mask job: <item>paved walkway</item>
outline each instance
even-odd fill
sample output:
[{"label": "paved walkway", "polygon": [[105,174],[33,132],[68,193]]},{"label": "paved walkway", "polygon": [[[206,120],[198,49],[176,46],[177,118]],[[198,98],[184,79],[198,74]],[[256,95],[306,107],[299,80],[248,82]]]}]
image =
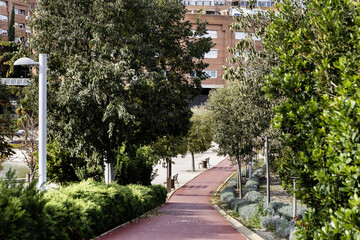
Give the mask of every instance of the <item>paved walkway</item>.
[{"label": "paved walkway", "polygon": [[233,240],[245,240],[246,238],[234,229],[218,212],[214,210],[210,203],[210,198],[213,192],[235,169],[235,167],[230,167],[230,162],[226,158],[216,166],[199,175],[176,191],[165,205],[157,209],[159,214],[148,218],[142,218],[137,221],[124,226],[119,227],[96,239],[99,240],[116,240],[120,239],[133,240],[175,240],[179,239],[186,240],[210,239]]}]

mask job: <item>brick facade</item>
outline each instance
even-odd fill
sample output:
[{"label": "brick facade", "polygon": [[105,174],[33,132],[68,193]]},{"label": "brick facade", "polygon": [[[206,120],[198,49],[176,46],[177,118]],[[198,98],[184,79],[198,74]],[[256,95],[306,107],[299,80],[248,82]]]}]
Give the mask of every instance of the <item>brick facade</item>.
[{"label": "brick facade", "polygon": [[21,38],[24,40],[32,33],[28,27],[27,29],[27,23],[28,19],[31,14],[32,10],[37,6],[37,0],[30,0],[26,3],[21,0],[0,0],[0,41],[8,41],[8,35],[7,37],[8,32],[11,15],[12,7],[12,3],[14,3],[15,13],[15,39]]}]

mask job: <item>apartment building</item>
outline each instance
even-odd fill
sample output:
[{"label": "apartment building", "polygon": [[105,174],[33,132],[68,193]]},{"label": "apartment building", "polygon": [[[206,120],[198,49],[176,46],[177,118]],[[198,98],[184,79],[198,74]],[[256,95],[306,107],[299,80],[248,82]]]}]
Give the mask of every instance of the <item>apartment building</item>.
[{"label": "apartment building", "polygon": [[[222,67],[227,65],[226,59],[233,56],[229,53],[228,48],[234,46],[236,42],[246,37],[248,33],[242,32],[235,32],[229,29],[229,25],[234,22],[233,17],[235,15],[241,15],[241,13],[237,10],[240,6],[248,15],[260,10],[265,10],[273,6],[274,2],[269,0],[269,1],[262,0],[255,3],[256,9],[251,11],[246,9],[246,7],[249,3],[249,1],[220,0],[183,0],[182,3],[186,6],[187,12],[184,20],[189,20],[196,29],[196,20],[200,17],[208,23],[207,28],[207,37],[211,37],[215,45],[209,53],[205,54],[205,60],[209,65],[205,71],[210,77],[202,83],[204,89],[203,94],[206,95],[212,89],[222,87],[226,85],[226,81],[222,77],[224,72]],[[261,45],[259,40],[252,36],[256,43],[256,47],[260,49]]]},{"label": "apartment building", "polygon": [[32,11],[37,5],[38,0],[30,0],[25,3],[23,0],[0,0],[0,41],[8,41],[8,34],[9,26],[11,15],[13,4],[14,2],[15,18],[15,41],[19,41],[20,39],[24,41],[31,34],[31,30],[27,26],[27,22]]}]

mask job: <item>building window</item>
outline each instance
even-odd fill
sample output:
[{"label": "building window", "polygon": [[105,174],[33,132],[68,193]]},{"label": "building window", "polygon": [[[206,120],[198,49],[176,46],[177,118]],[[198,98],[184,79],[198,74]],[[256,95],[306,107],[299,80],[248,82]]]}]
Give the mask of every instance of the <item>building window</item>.
[{"label": "building window", "polygon": [[207,34],[204,35],[204,37],[218,38],[217,37],[217,31],[207,30]]},{"label": "building window", "polygon": [[15,26],[19,28],[20,29],[25,29],[25,24],[21,23],[15,23]]},{"label": "building window", "polygon": [[16,9],[15,7],[14,12],[15,14],[19,14],[19,9]]},{"label": "building window", "polygon": [[0,15],[0,20],[3,21],[8,22],[8,17],[4,15]]},{"label": "building window", "polygon": [[[200,37],[206,37],[217,38],[217,31],[215,31],[207,30],[207,33]],[[193,34],[193,37],[196,31],[197,30],[195,30],[191,30]],[[195,36],[198,37],[200,36]]]},{"label": "building window", "polygon": [[[209,78],[217,78],[217,71],[215,70],[204,70],[203,72],[209,76]],[[193,71],[189,73],[190,77],[191,78],[197,77],[196,76],[196,71]]]},{"label": "building window", "polygon": [[21,15],[25,15],[25,10],[19,10],[19,14]]},{"label": "building window", "polygon": [[211,50],[207,53],[205,53],[204,58],[217,58],[218,56],[218,51],[217,49],[213,49]]},{"label": "building window", "polygon": [[0,29],[0,33],[3,35],[8,35],[8,31],[6,30],[4,30]]},{"label": "building window", "polygon": [[211,78],[217,78],[217,71],[213,70],[205,70],[204,72]]},{"label": "building window", "polygon": [[7,7],[7,5],[5,1],[0,1],[0,7]]},{"label": "building window", "polygon": [[240,39],[245,39],[245,38],[248,34],[244,32],[235,32],[235,39],[239,40]]}]

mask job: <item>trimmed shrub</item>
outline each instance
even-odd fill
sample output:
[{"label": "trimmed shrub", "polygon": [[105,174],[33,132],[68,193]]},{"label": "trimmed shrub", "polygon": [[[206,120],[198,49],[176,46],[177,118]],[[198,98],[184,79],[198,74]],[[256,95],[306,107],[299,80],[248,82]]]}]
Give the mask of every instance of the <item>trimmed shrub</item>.
[{"label": "trimmed shrub", "polygon": [[25,239],[52,239],[48,237],[51,233],[47,228],[48,224],[52,225],[52,221],[46,213],[44,207],[48,201],[43,198],[43,192],[39,192],[36,187],[36,181],[31,182],[27,187],[23,182],[16,182],[15,171],[10,170],[5,174],[5,179],[1,179],[0,184],[0,207],[1,211],[0,216],[0,239],[12,240]]},{"label": "trimmed shrub", "polygon": [[285,206],[287,206],[287,205],[281,202],[274,201],[270,201],[269,206],[269,207],[274,209],[276,213],[277,213],[279,209]]},{"label": "trimmed shrub", "polygon": [[277,218],[276,225],[275,233],[278,237],[283,238],[288,238],[292,229],[294,228],[294,226],[292,222],[282,218],[278,219]]},{"label": "trimmed shrub", "polygon": [[264,175],[265,172],[263,168],[259,168],[261,169],[256,169],[258,170],[254,171],[253,176],[256,176],[260,178],[263,174]]},{"label": "trimmed shrub", "polygon": [[248,204],[250,205],[243,206],[238,209],[238,213],[240,217],[246,221],[247,221],[251,218],[256,216],[257,215],[259,211],[259,207],[258,204]]},{"label": "trimmed shrub", "polygon": [[[293,206],[289,205],[286,205],[278,209],[277,213],[288,220],[291,220],[293,217]],[[297,209],[297,216],[301,218],[304,214],[306,210],[304,207],[300,206],[298,206]]]},{"label": "trimmed shrub", "polygon": [[220,201],[228,203],[230,203],[231,200],[235,199],[235,191],[232,187],[228,187],[224,189],[220,194]]},{"label": "trimmed shrub", "polygon": [[247,205],[251,204],[251,202],[245,199],[234,199],[231,203],[230,205],[231,209],[232,209],[236,212],[238,212],[239,208],[240,208]]},{"label": "trimmed shrub", "polygon": [[256,202],[262,198],[262,197],[261,193],[260,193],[256,191],[252,191],[245,194],[245,199],[246,199],[252,202]]},{"label": "trimmed shrub", "polygon": [[270,231],[275,231],[276,227],[276,223],[277,219],[280,219],[280,216],[278,215],[274,215],[276,216],[260,216],[260,224],[261,228],[263,228]]},{"label": "trimmed shrub", "polygon": [[244,190],[244,193],[245,195],[250,192],[255,191],[255,193],[258,189],[258,187],[253,185],[249,185],[251,186],[246,186]]},{"label": "trimmed shrub", "polygon": [[290,234],[291,230],[292,232],[294,228],[294,226],[292,222],[280,217],[281,216],[278,215],[274,216],[260,216],[260,225],[261,227],[267,229],[265,230],[273,231],[278,237],[283,238],[288,238]]},{"label": "trimmed shrub", "polygon": [[254,177],[250,179],[246,182],[245,186],[253,186],[258,187],[260,184],[259,178],[255,177]]},{"label": "trimmed shrub", "polygon": [[237,181],[236,177],[234,177],[230,179],[228,183],[227,187],[230,187],[235,188],[237,185]]},{"label": "trimmed shrub", "polygon": [[45,198],[49,201],[46,207],[46,211],[56,220],[52,230],[58,234],[55,239],[88,239],[98,235],[118,225],[137,217],[163,203],[166,199],[166,189],[160,185],[148,187],[133,184],[125,186],[121,186],[117,184],[107,184],[96,182],[92,180],[88,180],[77,184],[73,184],[66,187],[62,187],[57,191],[49,191],[45,193]]},{"label": "trimmed shrub", "polygon": [[26,239],[37,240],[48,239],[61,240],[90,239],[114,227],[139,216],[165,202],[167,194],[166,190],[163,186],[157,185],[147,187],[139,185],[135,185],[121,186],[117,184],[106,184],[97,182],[90,180],[70,185],[65,187],[61,187],[57,190],[49,190],[45,192],[37,192],[35,181],[26,186],[22,183],[17,183],[14,179],[14,173],[7,173],[8,179],[0,181],[0,207],[2,211],[0,215],[0,239],[15,240],[19,239],[28,240]]}]

